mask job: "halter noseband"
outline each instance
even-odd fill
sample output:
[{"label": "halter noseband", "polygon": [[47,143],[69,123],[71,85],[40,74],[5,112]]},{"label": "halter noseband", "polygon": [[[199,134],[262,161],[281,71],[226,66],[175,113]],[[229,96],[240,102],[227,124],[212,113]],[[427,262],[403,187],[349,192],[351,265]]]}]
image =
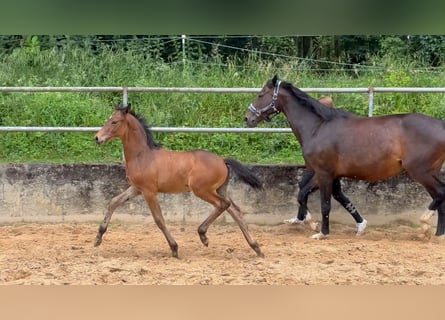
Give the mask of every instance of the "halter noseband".
[{"label": "halter noseband", "polygon": [[[281,81],[279,80],[278,79],[276,86],[274,87],[274,91],[273,95],[272,100],[269,104],[261,109],[257,109],[252,103],[249,105],[248,110],[255,114],[258,118],[259,117],[264,113],[270,110],[271,108],[275,112],[271,115],[274,116],[280,113],[280,112],[276,107],[276,103],[278,96],[279,89]],[[271,121],[271,117],[267,116],[264,116],[264,120],[268,122]]]}]

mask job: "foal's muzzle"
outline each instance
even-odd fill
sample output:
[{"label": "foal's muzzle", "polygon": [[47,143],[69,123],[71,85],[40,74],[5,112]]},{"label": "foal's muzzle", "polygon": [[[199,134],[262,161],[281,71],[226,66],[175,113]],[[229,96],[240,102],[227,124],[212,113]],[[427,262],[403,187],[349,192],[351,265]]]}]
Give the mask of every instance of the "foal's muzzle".
[{"label": "foal's muzzle", "polygon": [[100,145],[106,142],[106,140],[102,138],[97,135],[96,134],[95,139],[96,143]]}]

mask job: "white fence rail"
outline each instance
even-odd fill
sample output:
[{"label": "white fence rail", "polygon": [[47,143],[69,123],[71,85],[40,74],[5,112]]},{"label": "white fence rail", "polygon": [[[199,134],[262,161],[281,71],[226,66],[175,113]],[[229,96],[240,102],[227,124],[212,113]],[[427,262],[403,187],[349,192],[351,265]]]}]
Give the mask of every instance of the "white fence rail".
[{"label": "white fence rail", "polygon": [[[201,88],[179,87],[138,87],[112,86],[110,87],[0,87],[0,92],[26,92],[30,93],[41,92],[122,92],[123,97],[122,100],[125,106],[128,101],[128,93],[133,92],[196,93],[258,93],[261,88]],[[390,92],[407,93],[445,93],[445,87],[371,87],[367,88],[361,87],[355,88],[299,88],[308,93],[368,93],[368,116],[373,116],[374,102],[374,94],[379,92],[386,93]],[[253,132],[270,133],[291,132],[290,128],[210,128],[176,127],[152,127],[152,131],[173,132],[191,132],[214,133],[228,132],[233,133],[249,133]],[[15,126],[0,126],[0,131],[17,132],[37,132],[41,131],[50,132],[93,132],[98,131],[101,127],[47,127]]]}]

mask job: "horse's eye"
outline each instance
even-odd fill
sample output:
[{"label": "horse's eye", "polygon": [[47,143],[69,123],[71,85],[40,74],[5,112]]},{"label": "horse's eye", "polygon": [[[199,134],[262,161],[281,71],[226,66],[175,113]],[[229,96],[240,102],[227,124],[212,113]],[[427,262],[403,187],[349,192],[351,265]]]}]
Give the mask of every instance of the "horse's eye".
[{"label": "horse's eye", "polygon": [[111,123],[112,125],[116,125],[117,123],[117,121],[112,121]]}]

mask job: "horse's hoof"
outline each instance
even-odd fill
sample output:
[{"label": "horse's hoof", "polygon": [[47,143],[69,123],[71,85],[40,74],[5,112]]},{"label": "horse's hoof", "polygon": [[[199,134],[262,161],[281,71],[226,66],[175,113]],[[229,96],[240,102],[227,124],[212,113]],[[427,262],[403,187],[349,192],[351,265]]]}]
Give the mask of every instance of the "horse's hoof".
[{"label": "horse's hoof", "polygon": [[445,241],[445,235],[438,235],[440,236],[436,236],[436,240],[437,239],[442,242]]},{"label": "horse's hoof", "polygon": [[298,224],[303,225],[305,221],[306,220],[301,220],[297,218],[299,217],[292,217],[292,218],[282,221],[287,224]]},{"label": "horse's hoof", "polygon": [[357,231],[356,235],[359,236],[363,234],[366,228],[367,224],[367,220],[363,219],[364,220],[360,223],[357,223]]},{"label": "horse's hoof", "polygon": [[329,236],[327,235],[326,235],[320,232],[320,233],[315,234],[311,236],[312,239],[319,240],[325,239]]},{"label": "horse's hoof", "polygon": [[310,227],[313,231],[319,231],[320,229],[320,225],[319,223],[314,221],[310,221],[309,223]]},{"label": "horse's hoof", "polygon": [[430,220],[431,218],[435,213],[435,211],[430,210],[426,210],[422,215],[420,218],[420,221],[421,223],[430,224]]}]

